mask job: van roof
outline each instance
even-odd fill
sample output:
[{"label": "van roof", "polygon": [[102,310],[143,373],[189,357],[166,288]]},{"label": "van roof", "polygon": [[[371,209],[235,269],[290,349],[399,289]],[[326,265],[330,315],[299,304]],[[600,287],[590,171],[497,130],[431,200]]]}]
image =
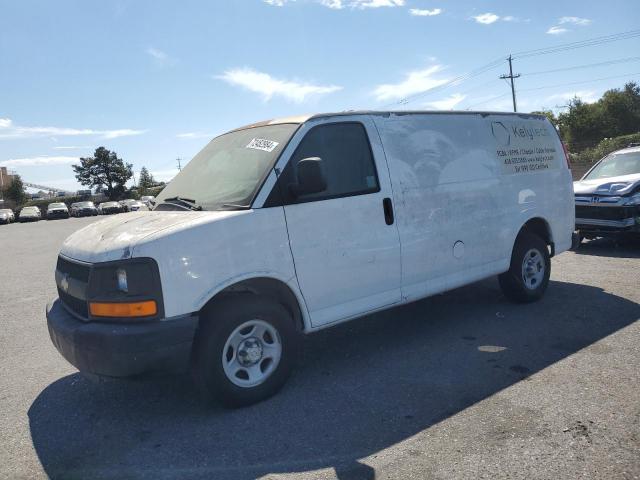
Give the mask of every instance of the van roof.
[{"label": "van roof", "polygon": [[500,115],[517,116],[521,118],[545,118],[542,114],[525,113],[490,111],[477,111],[433,110],[351,110],[353,111],[330,112],[292,116],[273,119],[258,122],[237,128],[231,131],[241,130],[269,125],[273,125],[289,123],[295,123],[300,124],[312,119],[339,116],[364,115],[389,116],[392,115],[398,116],[422,114],[436,114],[440,115],[447,114],[476,115],[486,116],[491,115]]}]

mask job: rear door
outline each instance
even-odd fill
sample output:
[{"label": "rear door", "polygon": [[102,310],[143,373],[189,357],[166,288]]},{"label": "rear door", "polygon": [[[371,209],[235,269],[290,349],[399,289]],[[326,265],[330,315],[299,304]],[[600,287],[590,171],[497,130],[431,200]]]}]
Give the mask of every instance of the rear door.
[{"label": "rear door", "polygon": [[[278,185],[285,211],[290,243],[300,289],[305,299],[313,327],[334,322],[401,301],[401,267],[399,233],[390,215],[392,194],[387,165],[377,132],[371,118],[358,116],[316,120],[302,126],[293,142],[296,146],[278,180]],[[327,188],[324,192],[292,198],[286,186],[295,183],[297,162],[308,157],[321,157],[327,177]]]}]

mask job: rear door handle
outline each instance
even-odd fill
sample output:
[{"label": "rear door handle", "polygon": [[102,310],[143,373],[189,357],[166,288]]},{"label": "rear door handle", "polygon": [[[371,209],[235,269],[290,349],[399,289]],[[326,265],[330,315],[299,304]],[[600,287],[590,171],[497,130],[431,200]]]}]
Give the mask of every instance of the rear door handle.
[{"label": "rear door handle", "polygon": [[387,225],[392,225],[394,222],[394,216],[393,207],[391,199],[387,197],[383,199],[383,209],[384,213],[385,221]]}]

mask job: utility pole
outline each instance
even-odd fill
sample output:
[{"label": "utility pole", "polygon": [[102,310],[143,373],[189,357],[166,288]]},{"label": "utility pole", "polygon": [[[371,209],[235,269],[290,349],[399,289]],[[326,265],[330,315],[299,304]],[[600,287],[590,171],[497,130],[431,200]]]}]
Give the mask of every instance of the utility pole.
[{"label": "utility pole", "polygon": [[507,75],[505,74],[500,76],[499,78],[504,79],[510,79],[511,88],[512,92],[513,107],[513,111],[517,113],[516,95],[515,90],[514,79],[520,77],[520,74],[513,75],[512,64],[512,55],[510,54],[508,58],[509,66],[509,74]]},{"label": "utility pole", "polygon": [[179,158],[176,159],[177,163],[177,167],[180,172],[181,170],[181,159]]}]

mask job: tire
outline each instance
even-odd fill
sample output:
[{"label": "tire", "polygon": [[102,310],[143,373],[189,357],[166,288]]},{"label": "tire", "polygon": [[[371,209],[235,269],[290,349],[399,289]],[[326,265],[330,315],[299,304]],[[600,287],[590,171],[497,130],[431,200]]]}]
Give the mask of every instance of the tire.
[{"label": "tire", "polygon": [[[286,382],[298,359],[301,342],[291,314],[280,304],[268,298],[250,294],[242,294],[225,298],[216,303],[203,314],[200,327],[195,339],[192,362],[192,375],[197,386],[207,401],[216,401],[231,408],[246,406],[259,402],[275,394]],[[280,351],[278,356],[278,339]]]},{"label": "tire", "polygon": [[518,234],[513,250],[509,270],[498,277],[500,286],[504,294],[509,300],[519,303],[529,303],[539,300],[544,294],[548,285],[551,267],[549,252],[545,241],[537,235],[525,231]]}]

